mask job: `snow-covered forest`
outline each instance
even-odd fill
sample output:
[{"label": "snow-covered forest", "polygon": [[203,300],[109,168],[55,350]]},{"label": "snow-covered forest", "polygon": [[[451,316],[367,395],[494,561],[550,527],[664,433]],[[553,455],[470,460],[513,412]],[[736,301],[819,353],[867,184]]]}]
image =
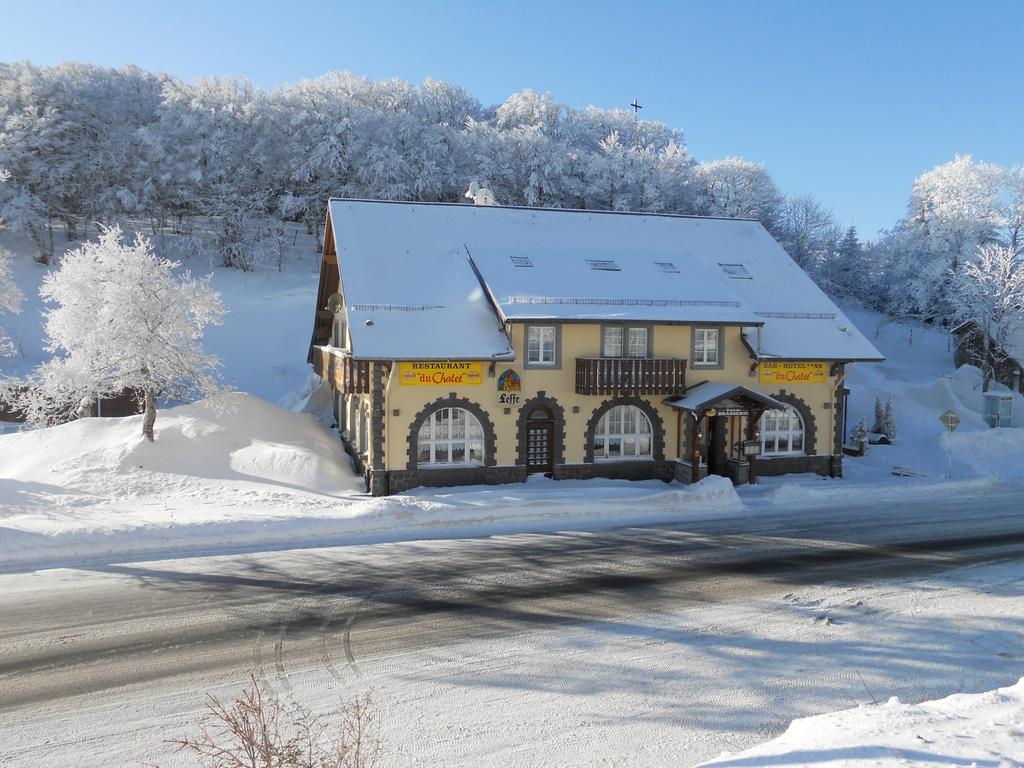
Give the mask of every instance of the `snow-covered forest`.
[{"label": "snow-covered forest", "polygon": [[214,251],[225,265],[246,268],[277,255],[275,220],[303,221],[317,235],[328,196],[458,202],[472,180],[489,187],[502,204],[756,217],[778,236],[801,264],[815,270],[837,256],[845,240],[833,215],[810,197],[785,197],[762,165],[734,157],[699,163],[688,153],[682,132],[622,110],[575,109],[528,90],[511,95],[502,105],[486,107],[456,84],[428,80],[416,86],[400,80],[374,81],[340,72],[268,91],[241,80],[209,78],[190,83],[136,68],[110,69],[74,63],[42,68],[24,62],[0,65],[0,164],[11,176],[0,189],[0,212],[10,225],[32,235],[42,261],[52,257],[54,225],[74,238],[86,223],[117,224],[125,219],[144,220],[157,236],[169,228],[185,231],[199,215],[216,223],[209,242],[197,245]]},{"label": "snow-covered forest", "polygon": [[240,270],[285,258],[283,221],[302,222],[319,237],[328,196],[459,202],[471,180],[492,189],[499,204],[647,211],[759,218],[793,256],[829,293],[901,317],[959,319],[956,274],[986,244],[1009,248],[1016,257],[1024,247],[1024,168],[1001,168],[962,155],[921,175],[909,190],[908,213],[874,243],[861,243],[856,230],[810,195],[786,196],[763,165],[735,157],[699,161],[689,154],[682,132],[622,110],[576,109],[526,89],[497,106],[485,106],[456,84],[427,80],[417,86],[401,80],[373,81],[340,71],[268,91],[238,79],[207,78],[191,83],[132,67],[112,69],[76,63],[44,68],[23,62],[0,65],[0,170],[8,175],[0,187],[0,217],[11,227],[32,237],[40,262],[54,255],[54,226],[73,241],[92,223],[148,231],[159,254],[167,231],[190,238],[190,248]]}]

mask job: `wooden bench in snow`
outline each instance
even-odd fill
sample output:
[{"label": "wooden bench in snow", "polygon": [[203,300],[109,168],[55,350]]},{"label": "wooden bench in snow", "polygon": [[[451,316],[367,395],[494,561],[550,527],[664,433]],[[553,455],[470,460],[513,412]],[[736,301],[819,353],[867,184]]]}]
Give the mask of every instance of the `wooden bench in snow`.
[{"label": "wooden bench in snow", "polygon": [[892,475],[902,477],[927,477],[925,473],[900,466],[893,466],[891,472]]}]

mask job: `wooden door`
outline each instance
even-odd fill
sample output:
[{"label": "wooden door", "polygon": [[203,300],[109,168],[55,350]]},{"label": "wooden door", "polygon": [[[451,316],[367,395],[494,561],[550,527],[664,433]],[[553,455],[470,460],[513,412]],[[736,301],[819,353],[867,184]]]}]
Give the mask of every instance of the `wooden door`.
[{"label": "wooden door", "polygon": [[530,413],[526,428],[527,468],[529,473],[548,473],[553,472],[554,434],[554,422],[549,411],[545,408],[539,408]]},{"label": "wooden door", "polygon": [[709,474],[723,475],[726,471],[726,467],[727,417],[717,416],[708,419],[709,432],[707,461]]}]

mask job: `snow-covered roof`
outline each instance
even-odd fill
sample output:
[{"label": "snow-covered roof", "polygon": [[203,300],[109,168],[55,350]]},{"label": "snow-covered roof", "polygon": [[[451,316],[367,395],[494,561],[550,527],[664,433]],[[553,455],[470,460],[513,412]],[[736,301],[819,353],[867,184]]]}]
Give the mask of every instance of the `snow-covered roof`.
[{"label": "snow-covered roof", "polygon": [[457,237],[431,235],[435,225],[421,213],[426,206],[333,200],[329,206],[353,353],[361,358],[446,360],[512,358],[514,354],[507,336]]},{"label": "snow-covered roof", "polygon": [[[512,355],[500,322],[551,319],[570,321],[627,320],[659,322],[700,322],[743,325],[749,346],[764,358],[882,360],[882,356],[783,250],[759,222],[750,220],[591,211],[336,199],[329,206],[342,283],[348,309],[353,353],[359,357],[486,358]],[[390,309],[358,309],[381,304]]]},{"label": "snow-covered roof", "polygon": [[772,409],[779,410],[785,409],[786,405],[770,397],[745,387],[726,383],[710,382],[704,382],[690,388],[684,397],[664,401],[670,406],[679,409],[691,411],[697,411],[704,410],[723,401],[737,397],[745,397],[760,403]]},{"label": "snow-covered roof", "polygon": [[[1020,319],[1015,317],[1012,320],[1013,325],[1011,330],[1007,333],[1006,340],[1003,346],[1003,351],[1010,357],[1015,360],[1020,364],[1024,365],[1024,325],[1020,325]],[[960,323],[951,329],[951,333],[955,334],[959,334],[970,329],[975,329],[976,325],[973,321],[969,320]]]},{"label": "snow-covered roof", "polygon": [[569,226],[551,228],[532,218],[520,219],[515,243],[478,242],[466,247],[485,279],[503,316],[509,320],[555,319],[564,320],[626,320],[668,322],[710,322],[740,324],[761,324],[758,319],[731,288],[711,278],[687,256],[666,247],[660,237],[671,234],[665,230],[649,243],[639,240],[647,231],[634,232],[637,222],[634,218],[587,213],[575,219],[562,213]]}]

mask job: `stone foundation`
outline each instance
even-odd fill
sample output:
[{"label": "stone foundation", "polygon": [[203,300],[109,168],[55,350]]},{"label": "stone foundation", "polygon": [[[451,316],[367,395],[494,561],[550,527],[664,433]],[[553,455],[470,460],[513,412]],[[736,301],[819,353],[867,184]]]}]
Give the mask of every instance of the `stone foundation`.
[{"label": "stone foundation", "polygon": [[[673,461],[673,478],[677,481],[684,484],[690,484],[692,481],[692,462],[687,460],[680,459]],[[708,476],[707,465],[701,465],[699,472],[699,479],[702,480]]]},{"label": "stone foundation", "polygon": [[[493,485],[525,482],[528,475],[525,466],[492,466],[394,470],[367,470],[367,488],[374,497],[404,492],[417,487],[445,487],[471,485]],[[556,465],[552,477],[557,480],[602,478],[630,480],[658,479],[667,482],[674,480],[686,484],[691,481],[691,468],[689,462],[675,460],[671,461],[619,461]],[[842,456],[794,456],[773,458],[758,458],[756,466],[756,475],[764,477],[795,473],[811,473],[835,477],[842,476]],[[748,465],[744,461],[733,468],[736,475],[730,479],[741,484],[747,481]],[[701,466],[701,480],[707,476],[706,466]]]},{"label": "stone foundation", "polygon": [[[443,487],[473,485],[492,485],[525,482],[528,474],[525,466],[493,466],[489,467],[464,467],[394,470],[384,471],[368,470],[368,489],[373,496],[380,496],[404,492],[417,487]],[[675,479],[676,461],[622,461],[587,464],[556,465],[552,476],[556,480],[602,478],[634,480],[658,479],[667,482]]]},{"label": "stone foundation", "polygon": [[371,493],[376,496],[403,492],[416,487],[442,487],[466,485],[492,485],[525,482],[527,475],[526,467],[517,466],[491,466],[489,467],[464,467],[394,470],[381,472],[379,479],[371,478]]},{"label": "stone foundation", "polygon": [[558,480],[569,479],[582,479],[601,478],[635,480],[657,479],[668,482],[675,478],[674,461],[603,461],[591,463],[557,465],[554,469],[553,477]]},{"label": "stone foundation", "polygon": [[[813,456],[800,455],[769,458],[757,457],[754,474],[758,477],[765,477],[799,473],[813,473],[824,476],[838,476],[833,472],[835,457],[828,455],[819,455]],[[840,458],[839,472],[841,473],[841,460]]]}]

